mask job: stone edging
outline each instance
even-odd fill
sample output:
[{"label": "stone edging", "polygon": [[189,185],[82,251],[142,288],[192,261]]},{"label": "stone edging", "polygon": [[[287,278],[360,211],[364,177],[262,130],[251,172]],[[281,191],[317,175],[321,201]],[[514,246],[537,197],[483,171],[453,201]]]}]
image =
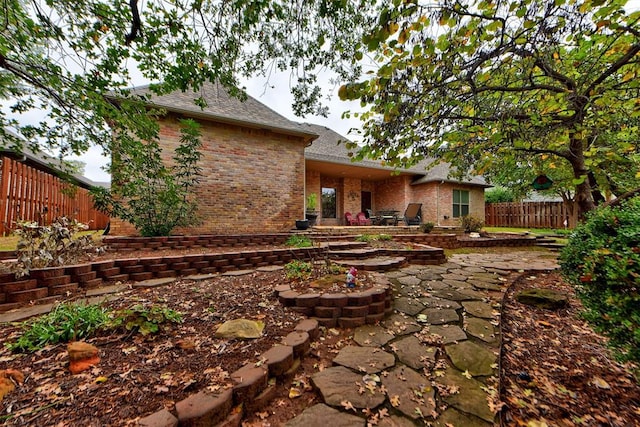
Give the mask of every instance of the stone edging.
[{"label": "stone edging", "polygon": [[250,413],[260,409],[272,400],[276,392],[276,386],[269,378],[281,379],[293,376],[299,367],[301,359],[309,353],[311,344],[319,335],[318,322],[312,318],[301,321],[283,340],[282,344],[276,345],[259,356],[259,362],[246,364],[230,375],[234,386],[218,392],[200,391],[176,403],[172,411],[164,409],[139,420],[139,427],[174,427],[180,425],[202,425],[239,426],[245,413]]},{"label": "stone edging", "polygon": [[[0,313],[32,303],[40,304],[56,301],[68,295],[100,287],[109,282],[140,281],[156,278],[164,278],[202,274],[224,273],[229,271],[250,269],[273,265],[283,265],[294,259],[309,260],[323,256],[328,251],[327,247],[314,247],[265,250],[250,250],[210,254],[195,254],[109,260],[81,264],[30,270],[30,275],[16,280],[14,273],[0,274]],[[361,243],[334,243],[331,248],[347,248],[360,247]]]},{"label": "stone edging", "polygon": [[393,293],[390,283],[382,274],[370,273],[376,282],[372,288],[361,292],[343,293],[329,293],[325,294],[313,293],[299,293],[291,289],[289,285],[283,285],[276,287],[275,291],[282,305],[307,316],[314,317],[322,327],[332,327],[353,328],[367,324],[374,324],[384,319],[385,315],[390,314],[392,310]]}]

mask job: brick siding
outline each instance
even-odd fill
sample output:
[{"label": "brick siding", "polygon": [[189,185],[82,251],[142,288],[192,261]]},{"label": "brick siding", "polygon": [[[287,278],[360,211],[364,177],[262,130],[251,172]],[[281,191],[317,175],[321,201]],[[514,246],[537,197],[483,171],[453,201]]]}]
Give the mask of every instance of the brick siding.
[{"label": "brick siding", "polygon": [[[303,138],[279,134],[268,130],[247,128],[206,121],[201,123],[202,156],[201,160],[202,174],[196,193],[200,225],[186,229],[175,229],[174,234],[216,233],[221,234],[280,232],[294,228],[295,220],[304,216],[304,148],[306,144]],[[179,143],[179,124],[176,116],[171,114],[161,120],[160,138],[164,150],[163,157],[168,162]],[[131,225],[114,218],[112,222],[112,234],[136,234]]]}]

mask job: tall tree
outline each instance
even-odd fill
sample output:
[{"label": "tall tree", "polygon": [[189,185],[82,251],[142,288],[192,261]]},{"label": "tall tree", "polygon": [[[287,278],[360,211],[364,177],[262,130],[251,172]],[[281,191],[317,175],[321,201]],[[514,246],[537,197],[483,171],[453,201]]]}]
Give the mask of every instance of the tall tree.
[{"label": "tall tree", "polygon": [[640,43],[639,12],[626,12],[623,0],[446,0],[423,3],[417,0],[394,0],[380,13],[377,26],[364,40],[361,51],[374,53],[373,58],[378,67],[369,78],[342,87],[340,93],[343,99],[359,99],[371,108],[364,114],[366,146],[358,155],[380,157],[398,165],[405,165],[427,157],[454,163],[459,171],[482,173],[507,165],[515,165],[517,156],[545,157],[566,165],[571,173],[580,214],[593,209],[600,189],[614,189],[619,179],[628,184],[640,177],[635,170],[628,169],[630,159],[637,161],[640,151],[638,132],[640,112]]},{"label": "tall tree", "polygon": [[[0,98],[7,99],[0,111],[0,137],[19,149],[25,141],[5,131],[15,127],[36,151],[41,143],[68,152],[82,153],[93,143],[110,150],[113,137],[127,136],[117,147],[127,151],[127,144],[153,139],[157,132],[153,119],[127,89],[132,85],[133,76],[157,83],[151,89],[158,95],[178,89],[197,88],[204,82],[219,81],[240,97],[243,91],[237,89],[239,78],[262,73],[268,75],[272,69],[292,70],[292,89],[297,100],[295,109],[299,114],[327,112],[321,106],[323,94],[317,83],[317,72],[324,68],[332,69],[342,79],[347,80],[360,72],[352,63],[356,43],[370,19],[362,11],[372,11],[371,0],[348,1],[344,0],[148,0],[144,1],[68,0],[1,0],[0,6]],[[42,119],[35,125],[24,125],[21,116],[34,112]],[[116,105],[106,98],[107,93],[124,100]]]}]

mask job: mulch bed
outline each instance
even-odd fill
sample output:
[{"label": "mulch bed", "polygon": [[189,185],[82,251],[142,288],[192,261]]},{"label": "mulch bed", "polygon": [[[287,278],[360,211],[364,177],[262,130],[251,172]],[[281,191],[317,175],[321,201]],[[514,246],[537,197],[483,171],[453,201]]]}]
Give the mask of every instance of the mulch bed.
[{"label": "mulch bed", "polygon": [[[86,341],[99,347],[102,360],[98,366],[84,373],[72,376],[69,371],[65,344],[54,345],[32,354],[14,354],[0,348],[0,369],[17,369],[25,372],[26,380],[0,402],[0,421],[9,426],[109,426],[136,425],[138,419],[181,400],[199,390],[226,386],[229,382],[228,375],[247,362],[257,362],[259,355],[281,340],[301,318],[298,313],[285,309],[278,303],[273,291],[276,286],[288,283],[282,271],[254,273],[235,277],[217,277],[201,282],[180,281],[171,285],[148,289],[132,288],[105,304],[116,309],[136,303],[164,305],[184,313],[184,323],[169,325],[158,334],[146,337],[122,332],[99,335]],[[640,425],[640,389],[628,369],[613,360],[603,338],[592,331],[577,315],[580,306],[571,289],[554,273],[526,274],[515,282],[506,294],[503,315],[502,387],[501,400],[507,405],[502,415],[506,425],[565,426],[623,426]],[[321,399],[310,386],[309,376],[328,366],[339,349],[349,344],[352,330],[325,330],[296,375],[278,386],[276,397],[269,406],[246,415],[243,426],[280,426]],[[564,291],[571,296],[569,308],[559,311],[537,310],[515,302],[513,292],[532,286],[550,287]],[[255,340],[232,340],[215,338],[212,331],[225,320],[246,318],[265,322],[264,336]],[[18,334],[17,326],[5,326],[0,331],[0,342],[12,341]]]},{"label": "mulch bed", "polygon": [[[572,288],[562,280],[558,273],[523,274],[506,293],[502,324],[503,334],[501,399],[508,406],[503,414],[504,425],[528,426],[640,426],[640,387],[630,372],[631,366],[624,366],[614,360],[604,338],[593,331],[579,316],[581,305]],[[563,292],[569,296],[569,307],[557,311],[545,310],[521,304],[514,299],[515,292],[534,287],[548,288]]]}]

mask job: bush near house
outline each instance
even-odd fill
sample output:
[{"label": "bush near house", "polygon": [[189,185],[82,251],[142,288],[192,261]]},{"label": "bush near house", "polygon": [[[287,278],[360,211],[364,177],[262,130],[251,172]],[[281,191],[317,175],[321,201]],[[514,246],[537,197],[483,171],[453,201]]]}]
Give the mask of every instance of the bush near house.
[{"label": "bush near house", "polygon": [[635,198],[622,203],[618,206],[601,208],[590,213],[586,222],[577,227],[562,252],[560,261],[564,277],[574,286],[585,308],[583,316],[596,330],[609,338],[609,343],[621,361],[629,361],[640,362],[640,198]]},{"label": "bush near house", "polygon": [[472,216],[464,216],[460,218],[460,223],[465,232],[469,233],[470,232],[477,232],[481,231],[482,227],[484,226],[484,222],[481,220]]}]

